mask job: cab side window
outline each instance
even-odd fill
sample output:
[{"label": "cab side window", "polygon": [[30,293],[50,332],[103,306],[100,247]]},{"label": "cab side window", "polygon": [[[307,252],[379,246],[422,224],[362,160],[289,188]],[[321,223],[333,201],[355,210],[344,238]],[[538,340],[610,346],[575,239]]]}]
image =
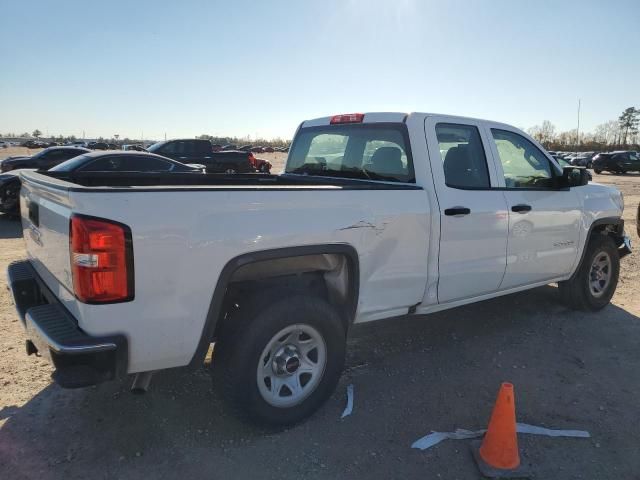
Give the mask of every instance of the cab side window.
[{"label": "cab side window", "polygon": [[444,170],[446,186],[454,188],[469,189],[485,189],[490,188],[490,181],[485,153],[479,132],[475,126],[458,124],[438,123],[435,128]]},{"label": "cab side window", "polygon": [[555,170],[548,159],[532,142],[520,135],[509,131],[496,129],[491,130],[498,152],[503,171],[506,187],[515,189],[522,188],[554,188],[556,184],[556,175]]}]

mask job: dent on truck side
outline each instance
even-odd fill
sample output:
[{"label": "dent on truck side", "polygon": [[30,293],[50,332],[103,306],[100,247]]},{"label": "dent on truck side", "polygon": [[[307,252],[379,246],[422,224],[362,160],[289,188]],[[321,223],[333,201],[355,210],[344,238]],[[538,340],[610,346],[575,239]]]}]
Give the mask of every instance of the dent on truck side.
[{"label": "dent on truck side", "polygon": [[[214,294],[225,266],[235,258],[257,252],[317,245],[348,244],[357,251],[360,283],[355,321],[360,322],[392,315],[421,301],[424,294],[429,246],[429,203],[424,190],[415,188],[399,189],[397,185],[390,189],[343,189],[291,190],[283,189],[171,191],[76,192],[74,211],[112,219],[131,227],[134,251],[136,296],[133,302],[111,305],[107,308],[91,305],[80,305],[79,326],[91,336],[117,332],[126,334],[130,345],[129,373],[189,365],[199,347]],[[368,222],[377,228],[345,228],[359,225],[360,221]]]}]

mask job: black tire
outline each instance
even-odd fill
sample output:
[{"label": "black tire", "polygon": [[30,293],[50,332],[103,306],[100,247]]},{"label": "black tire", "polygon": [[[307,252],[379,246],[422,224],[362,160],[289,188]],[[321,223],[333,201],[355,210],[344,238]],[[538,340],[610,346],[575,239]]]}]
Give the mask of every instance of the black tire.
[{"label": "black tire", "polygon": [[602,172],[602,170],[596,167],[595,169],[594,167],[594,172],[597,174],[601,174]]},{"label": "black tire", "polygon": [[[344,366],[346,343],[346,333],[342,318],[336,309],[320,297],[303,294],[287,289],[274,289],[247,301],[228,316],[217,340],[212,363],[213,385],[220,393],[224,402],[234,414],[260,424],[275,426],[289,425],[302,421],[318,410],[334,391]],[[283,329],[294,324],[310,325],[320,333],[326,347],[326,363],[317,383],[311,392],[297,404],[289,407],[276,407],[266,401],[258,388],[257,370],[263,351],[272,338]]]},{"label": "black tire", "polygon": [[[619,273],[620,263],[618,250],[612,238],[607,235],[596,233],[590,239],[582,262],[578,270],[571,279],[558,284],[561,297],[564,303],[569,307],[576,310],[595,311],[602,309],[609,303],[616,289]],[[610,259],[610,277],[609,282],[600,296],[595,296],[592,292],[590,286],[592,264],[598,255],[604,253],[608,254]]]}]

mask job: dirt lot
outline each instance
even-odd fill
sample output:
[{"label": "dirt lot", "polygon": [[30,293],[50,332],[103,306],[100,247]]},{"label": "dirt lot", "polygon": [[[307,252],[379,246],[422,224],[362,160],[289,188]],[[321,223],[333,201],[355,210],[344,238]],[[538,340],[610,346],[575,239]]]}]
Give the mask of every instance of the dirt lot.
[{"label": "dirt lot", "polygon": [[[109,478],[416,478],[479,479],[466,441],[448,441],[426,451],[411,450],[411,443],[431,430],[448,431],[459,427],[472,429],[485,427],[500,381],[512,381],[516,387],[518,421],[558,428],[576,428],[591,431],[592,439],[575,439],[520,436],[520,444],[538,479],[640,479],[639,431],[640,365],[640,256],[637,252],[623,260],[620,284],[611,306],[596,314],[571,312],[558,303],[556,288],[549,286],[421,318],[400,318],[355,328],[350,336],[347,366],[337,392],[315,416],[303,424],[282,432],[265,431],[241,423],[222,413],[205,368],[192,373],[175,370],[158,374],[152,382],[152,393],[135,397],[128,392],[129,382],[117,382],[83,390],[63,390],[50,383],[51,368],[42,360],[24,355],[24,334],[11,305],[3,274],[0,278],[0,447],[0,479]],[[640,247],[635,231],[634,211],[640,199],[640,175],[616,176],[605,174],[596,176],[597,181],[616,184],[625,192],[627,229]],[[0,216],[0,269],[24,254],[19,223]],[[355,385],[354,413],[341,421],[347,384]]]}]

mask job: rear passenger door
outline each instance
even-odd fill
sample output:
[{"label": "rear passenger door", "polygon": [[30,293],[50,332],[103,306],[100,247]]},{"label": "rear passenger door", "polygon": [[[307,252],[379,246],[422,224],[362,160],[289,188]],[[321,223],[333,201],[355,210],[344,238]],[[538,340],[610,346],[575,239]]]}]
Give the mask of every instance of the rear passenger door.
[{"label": "rear passenger door", "polygon": [[454,117],[430,116],[424,121],[431,167],[440,213],[440,239],[438,301],[444,303],[482,295],[498,290],[505,272],[508,229],[507,205],[502,191],[491,189],[499,183],[488,144],[486,133],[479,122]]},{"label": "rear passenger door", "polygon": [[501,289],[507,289],[539,282],[552,281],[569,273],[575,262],[578,250],[582,210],[580,200],[575,188],[558,188],[560,172],[538,146],[520,132],[507,126],[488,124],[485,133],[491,137],[491,146],[496,166],[499,172],[499,183],[503,191],[509,210],[509,228],[507,266]]}]

